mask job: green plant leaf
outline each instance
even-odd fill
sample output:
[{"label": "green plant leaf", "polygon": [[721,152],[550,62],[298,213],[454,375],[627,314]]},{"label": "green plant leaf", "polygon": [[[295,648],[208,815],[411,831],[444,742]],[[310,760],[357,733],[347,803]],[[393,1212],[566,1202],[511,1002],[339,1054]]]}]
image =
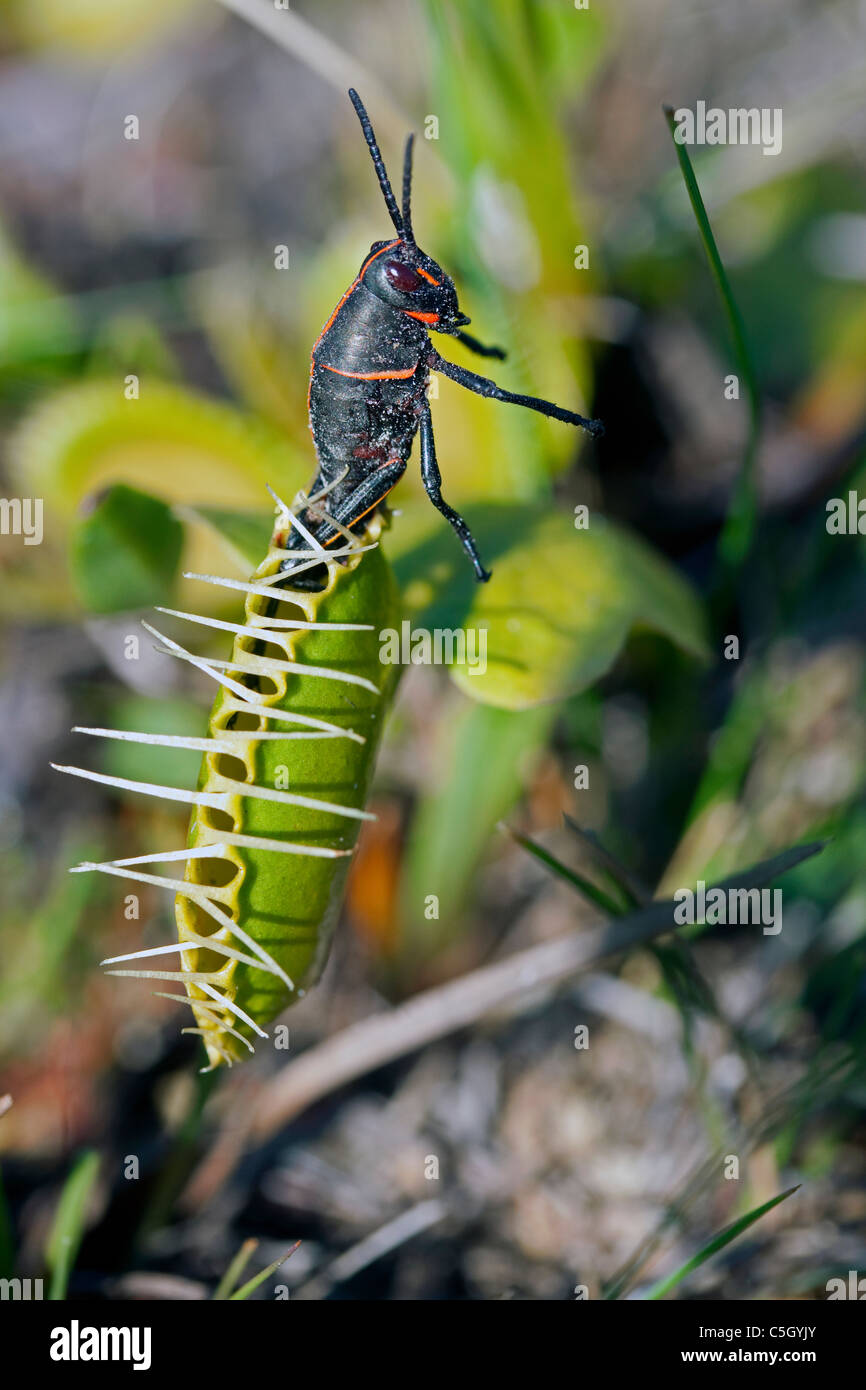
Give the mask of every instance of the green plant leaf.
[{"label": "green plant leaf", "polygon": [[571,518],[548,508],[497,504],[472,509],[468,517],[484,561],[494,572],[490,584],[477,585],[463,553],[448,529],[434,523],[432,531],[415,513],[399,518],[387,543],[412,619],[418,626],[486,630],[486,670],[478,662],[453,665],[452,676],[460,688],[480,702],[515,711],[564,697],[589,685],[609,669],[633,627],[650,627],[697,657],[707,653],[704,613],[696,594],[676,570],[638,538],[593,514],[588,530],[576,530]]},{"label": "green plant leaf", "polygon": [[224,540],[247,567],[255,568],[267,550],[274,523],[273,511],[241,511],[233,509],[194,505],[176,508],[176,514],[182,519],[198,520],[206,524]]},{"label": "green plant leaf", "polygon": [[75,527],[71,538],[70,559],[73,580],[87,609],[96,613],[118,612],[167,602],[171,598],[183,543],[183,528],[166,503],[128,486],[119,483],[101,495],[92,510]]},{"label": "green plant leaf", "polygon": [[10,443],[10,462],[21,494],[49,498],[54,516],[72,517],[83,499],[118,481],[148,490],[158,475],[160,494],[169,502],[194,504],[205,498],[218,498],[223,506],[257,506],[268,483],[289,497],[307,480],[311,465],[277,431],[225,404],[176,385],[153,381],[142,384],[140,399],[127,400],[118,382],[99,380],[73,384],[41,401],[17,428]]},{"label": "green plant leaf", "polygon": [[[727,892],[731,890],[761,888],[813,856],[822,852],[826,845],[826,841],[818,841],[793,847],[771,858],[734,873],[725,879],[708,884],[706,889],[717,888]],[[677,905],[675,898],[667,898],[654,901],[640,911],[622,920],[639,924],[654,920],[660,921],[669,920],[673,929],[677,926],[673,913]],[[707,929],[703,924],[682,928],[682,937],[689,937]]]},{"label": "green plant leaf", "polygon": [[3,294],[0,306],[0,377],[25,364],[33,365],[71,353],[78,344],[77,340],[74,305],[71,299],[61,297],[52,285],[23,258],[0,222],[0,278],[3,284]]},{"label": "green plant leaf", "polygon": [[[596,288],[595,268],[575,273],[572,255],[562,255],[561,228],[569,227],[569,246],[591,240],[591,200],[581,187],[573,140],[568,139],[569,111],[602,54],[607,22],[599,6],[586,12],[575,26],[572,6],[513,2],[492,6],[485,0],[425,0],[432,111],[448,111],[434,146],[453,179],[440,193],[425,174],[419,179],[417,219],[428,243],[438,245],[441,263],[458,269],[461,300],[486,339],[510,350],[508,360],[489,373],[510,390],[542,396],[587,414],[591,393],[592,365],[582,333],[580,300]],[[575,432],[533,413],[485,401],[443,380],[434,411],[438,450],[450,503],[460,506],[471,498],[537,498],[549,495],[551,478],[569,466],[582,443]],[[446,355],[479,369],[460,345],[449,343]],[[419,151],[419,169],[433,162]]]},{"label": "green plant leaf", "polygon": [[91,1194],[99,1171],[99,1155],[95,1150],[90,1150],[83,1153],[76,1162],[65,1182],[47,1240],[45,1251],[46,1263],[50,1273],[49,1300],[63,1300],[66,1295],[69,1279],[86,1227]]},{"label": "green plant leaf", "polygon": [[765,1214],[800,1189],[798,1184],[782,1192],[721,1230],[694,1256],[671,1275],[653,1285],[643,1297],[647,1300],[660,1300],[688,1275],[730,1243]]},{"label": "green plant leaf", "polygon": [[[441,754],[435,761],[449,772],[421,803],[416,814],[402,888],[403,913],[409,954],[418,951],[425,956],[456,935],[460,924],[455,919],[495,825],[507,814],[523,790],[528,764],[545,743],[556,712],[553,706],[519,713],[470,704],[463,707],[454,720],[444,721],[440,728]],[[434,894],[439,900],[439,919],[426,919],[424,912],[425,899]]]},{"label": "green plant leaf", "polygon": [[[111,775],[136,781],[150,781],[169,786],[188,787],[196,785],[201,759],[199,753],[187,749],[169,748],[123,741],[105,740],[100,761],[102,770]],[[137,694],[124,696],[111,703],[106,724],[113,729],[172,735],[204,736],[208,730],[206,712],[197,704],[178,697],[149,697]],[[120,792],[121,797],[134,795]]]},{"label": "green plant leaf", "polygon": [[[707,886],[727,892],[736,889],[761,888],[813,856],[823,851],[827,842],[819,841],[793,847],[771,858],[741,870],[725,879]],[[675,910],[678,904],[674,898],[654,900],[637,911],[619,916],[619,923],[626,931],[629,938],[640,944],[652,936],[661,934],[666,924],[672,932],[678,933],[673,940],[679,941],[707,928],[700,926],[683,927],[676,919]],[[578,891],[585,892],[583,884],[573,883]],[[559,873],[560,866],[549,864],[550,868]]]},{"label": "green plant leaf", "polygon": [[[707,887],[718,887],[724,890],[762,888],[774,879],[795,868],[801,863],[824,850],[829,841],[821,840],[790,848],[749,868],[737,871],[720,881],[711,880]],[[700,935],[709,928],[704,922],[686,926],[682,935],[689,938]],[[673,903],[672,898],[670,903],[672,911]]]}]

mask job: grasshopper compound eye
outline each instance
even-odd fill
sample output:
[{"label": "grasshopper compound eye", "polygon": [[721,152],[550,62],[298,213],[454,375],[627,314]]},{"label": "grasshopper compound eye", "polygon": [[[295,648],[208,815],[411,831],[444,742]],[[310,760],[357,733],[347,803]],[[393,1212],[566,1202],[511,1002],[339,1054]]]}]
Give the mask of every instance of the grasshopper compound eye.
[{"label": "grasshopper compound eye", "polygon": [[413,268],[400,261],[391,260],[385,264],[385,275],[392,286],[402,293],[411,293],[417,291],[422,285],[422,279]]}]

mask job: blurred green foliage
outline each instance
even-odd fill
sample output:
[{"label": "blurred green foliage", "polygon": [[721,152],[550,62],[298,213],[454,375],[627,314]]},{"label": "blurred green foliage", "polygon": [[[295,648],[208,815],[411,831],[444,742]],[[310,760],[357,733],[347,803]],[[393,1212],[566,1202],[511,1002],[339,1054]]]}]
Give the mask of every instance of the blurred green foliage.
[{"label": "blurred green foliage", "polygon": [[69,568],[85,608],[95,613],[116,612],[168,602],[172,594],[182,547],[183,528],[166,504],[124,484],[116,484],[97,498],[84,517],[72,530]]},{"label": "blurred green foliage", "polygon": [[[564,426],[435,381],[433,406],[446,498],[465,512],[495,579],[479,590],[446,524],[428,506],[414,465],[393,497],[395,516],[384,541],[414,626],[486,630],[487,672],[455,668],[408,712],[398,706],[379,795],[400,805],[393,931],[380,979],[410,991],[459,943],[471,963],[496,935],[475,911],[510,848],[496,823],[539,818],[532,833],[551,834],[565,800],[635,874],[665,893],[827,836],[826,850],[788,873],[784,898],[792,930],[754,946],[755,969],[796,984],[733,1037],[741,1055],[812,1048],[813,1061],[769,1130],[778,1160],[826,1171],[863,1102],[865,942],[864,537],[827,535],[824,502],[865,486],[866,281],[827,254],[866,205],[862,167],[816,128],[792,164],[767,160],[738,187],[728,151],[693,151],[693,167],[731,298],[742,316],[765,400],[761,499],[749,559],[724,603],[708,612],[716,540],[743,440],[745,400],[720,430],[703,387],[738,365],[661,111],[647,114],[642,58],[612,9],[520,0],[421,0],[405,9],[415,42],[381,117],[370,107],[393,176],[405,121],[418,130],[414,203],[418,242],[452,271],[478,336],[510,350],[493,374],[508,388],[542,395],[587,413],[596,393],[613,403],[606,446],[597,452]],[[314,471],[305,407],[310,343],[384,224],[383,208],[349,107],[323,59],[315,70],[334,84],[327,176],[309,152],[294,177],[327,207],[309,209],[327,230],[314,237],[282,209],[246,245],[229,213],[242,179],[228,152],[204,146],[229,191],[213,243],[160,272],[156,253],[140,277],[113,271],[97,284],[27,247],[27,219],[13,209],[0,229],[0,427],[9,442],[4,487],[46,500],[46,543],[30,550],[3,545],[0,606],[9,643],[22,624],[77,632],[95,614],[123,614],[169,598],[185,610],[237,614],[226,594],[177,580],[179,569],[247,576],[268,539],[267,483],[289,500]],[[35,874],[30,846],[14,843],[3,901],[5,1047],[28,1016],[82,1008],[76,986],[93,968],[92,949],[74,949],[86,926],[111,920],[110,900],[83,875],[66,879],[68,861],[149,844],[158,825],[182,836],[182,822],[122,797],[121,816],[92,820],[85,853],[54,829],[56,809],[47,796],[37,804],[58,875]],[[9,51],[65,57],[79,72],[192,35],[203,43],[227,21],[218,6],[51,2],[5,7]],[[77,669],[71,694],[98,722],[158,732],[201,732],[193,688],[168,685],[160,695]],[[724,1017],[689,956],[658,953],[658,987],[678,1004],[687,1052],[696,1016]],[[114,775],[191,786],[197,757],[121,744],[101,750],[100,765]],[[171,124],[148,149],[171,191],[184,151]],[[271,230],[285,221],[296,232],[288,277],[273,270]],[[822,1146],[808,1128],[819,1104],[834,1105],[833,1135]],[[282,111],[287,140],[306,118],[288,83]],[[658,118],[659,142],[631,140],[633,124]],[[590,767],[590,790],[573,794],[574,763]],[[574,528],[574,504],[589,504],[589,529]],[[730,633],[741,639],[737,662],[721,655]],[[589,246],[589,270],[575,268],[575,249]],[[448,355],[479,367],[457,343]],[[707,1128],[722,1122],[708,1101]]]}]

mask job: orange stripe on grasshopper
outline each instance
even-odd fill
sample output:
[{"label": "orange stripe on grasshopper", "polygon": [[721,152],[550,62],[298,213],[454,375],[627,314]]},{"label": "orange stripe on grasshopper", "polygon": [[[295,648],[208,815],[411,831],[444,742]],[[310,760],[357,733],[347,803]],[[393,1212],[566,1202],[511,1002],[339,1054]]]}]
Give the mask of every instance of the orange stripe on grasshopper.
[{"label": "orange stripe on grasshopper", "polygon": [[357,278],[344,293],[324,325],[313,346],[311,354],[307,399],[308,425],[312,434],[312,423],[309,419],[313,378],[316,365],[315,358],[315,353],[325,335],[334,322],[340,310],[351,295],[358,287],[368,267],[378,256],[400,244],[401,239],[397,238],[388,243],[370,256],[363,264]]},{"label": "orange stripe on grasshopper", "polygon": [[311,393],[314,373],[316,364],[315,359],[315,353],[324,336],[335,320],[340,310],[351,295],[358,287],[360,280],[360,275],[343,294],[321,330],[311,350],[310,366],[307,399],[308,424],[312,434],[312,423],[309,417],[310,413]]},{"label": "orange stripe on grasshopper", "polygon": [[344,377],[361,380],[409,379],[417,369],[417,363],[408,368],[391,371],[371,372],[350,372],[325,364],[320,364],[324,369]]},{"label": "orange stripe on grasshopper", "polygon": [[368,267],[378,256],[400,244],[402,239],[398,238],[386,244],[377,251],[369,256],[362,266],[358,276],[358,280],[362,279]]}]

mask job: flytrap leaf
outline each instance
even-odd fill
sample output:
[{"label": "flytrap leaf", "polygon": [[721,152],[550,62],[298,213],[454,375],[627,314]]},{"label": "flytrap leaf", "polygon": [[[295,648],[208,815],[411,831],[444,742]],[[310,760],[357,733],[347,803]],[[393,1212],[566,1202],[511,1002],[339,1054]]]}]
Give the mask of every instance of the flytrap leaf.
[{"label": "flytrap leaf", "polygon": [[[126,398],[123,383],[116,380],[74,383],[40,401],[9,437],[9,466],[20,496],[45,498],[45,544],[27,551],[27,564],[9,572],[0,594],[0,611],[56,613],[75,610],[76,588],[56,585],[57,568],[68,563],[68,538],[75,527],[82,503],[120,482],[148,493],[153,487],[158,459],[159,493],[166,503],[177,506],[216,496],[228,508],[256,507],[269,483],[291,494],[303,480],[308,466],[282,435],[257,418],[179,386],[143,378],[138,398]],[[226,562],[225,544],[207,527],[188,526],[185,537],[184,561],[186,568],[212,573]],[[110,591],[85,594],[100,613],[110,601]],[[216,599],[202,585],[191,600],[199,607]],[[257,564],[267,544],[267,528],[259,551],[249,566]]]},{"label": "flytrap leaf", "polygon": [[118,483],[98,497],[73,530],[70,549],[70,565],[73,579],[85,607],[95,613],[118,612],[168,601],[171,596],[183,546],[183,527],[165,503],[134,488]]},{"label": "flytrap leaf", "polygon": [[[363,536],[326,551],[282,503],[268,552],[249,582],[202,575],[188,577],[244,596],[244,612],[237,623],[172,609],[161,609],[168,617],[234,637],[230,660],[197,656],[155,627],[145,624],[167,653],[191,664],[219,685],[205,738],[103,729],[79,730],[96,736],[161,748],[196,750],[204,755],[195,791],[72,768],[59,769],[114,787],[193,805],[187,848],[79,867],[174,890],[178,942],[106,961],[114,974],[182,984],[187,992],[167,995],[193,1007],[195,1026],[186,1030],[204,1038],[210,1067],[232,1063],[253,1052],[253,1038],[267,1036],[265,1026],[315,982],[324,968],[358,831],[369,814],[363,810],[386,712],[399,668],[379,662],[379,629],[398,622],[397,591],[390,568],[377,545],[383,519],[374,516]],[[324,577],[320,589],[299,587],[293,577],[311,570]],[[301,531],[309,550],[287,549],[292,526]],[[184,880],[164,876],[161,866],[186,863]]]},{"label": "flytrap leaf", "polygon": [[116,381],[76,383],[41,401],[15,432],[10,444],[10,460],[17,484],[25,495],[51,497],[53,508],[63,516],[73,515],[83,498],[120,480],[147,489],[153,482],[155,456],[159,458],[160,491],[169,502],[194,502],[201,497],[218,496],[231,506],[254,505],[270,481],[279,485],[289,476],[301,481],[305,465],[279,433],[229,406],[175,385],[150,381],[141,385],[139,398],[128,399]]},{"label": "flytrap leaf", "polygon": [[635,536],[592,514],[588,530],[576,529],[571,517],[545,508],[498,505],[479,507],[472,514],[473,531],[494,572],[494,583],[482,587],[473,585],[450,538],[439,530],[430,531],[415,518],[401,520],[400,536],[388,540],[413,623],[424,627],[455,628],[486,632],[486,670],[478,663],[453,666],[453,678],[464,692],[484,703],[515,711],[574,694],[608,671],[632,629],[644,627],[657,631],[696,657],[707,655],[705,619],[698,597],[679,573]]}]

